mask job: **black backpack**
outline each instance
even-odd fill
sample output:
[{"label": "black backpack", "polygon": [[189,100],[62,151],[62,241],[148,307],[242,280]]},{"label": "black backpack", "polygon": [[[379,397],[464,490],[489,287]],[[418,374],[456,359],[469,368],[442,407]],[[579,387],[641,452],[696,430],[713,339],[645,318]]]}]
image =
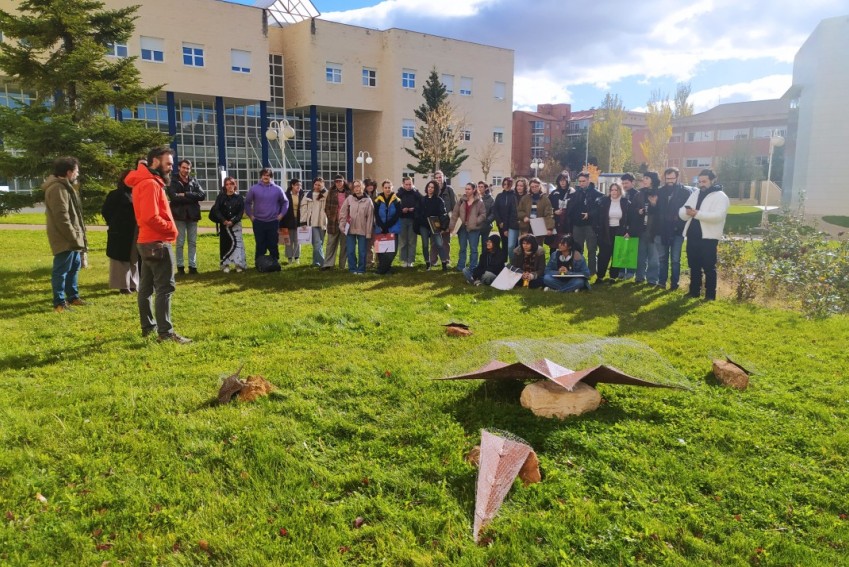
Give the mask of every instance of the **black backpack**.
[{"label": "black backpack", "polygon": [[256,258],[256,268],[259,272],[266,273],[273,272],[277,272],[281,271],[281,267],[278,260],[268,255],[264,255]]}]

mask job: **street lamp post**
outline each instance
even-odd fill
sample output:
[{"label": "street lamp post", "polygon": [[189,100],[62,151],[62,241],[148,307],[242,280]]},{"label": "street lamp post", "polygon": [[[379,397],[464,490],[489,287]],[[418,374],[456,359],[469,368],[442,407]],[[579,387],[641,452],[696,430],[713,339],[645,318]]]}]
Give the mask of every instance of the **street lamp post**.
[{"label": "street lamp post", "polygon": [[769,143],[768,165],[767,184],[761,225],[765,228],[768,224],[768,215],[769,193],[771,185],[771,172],[774,148],[783,146],[785,142],[784,138],[773,131]]},{"label": "street lamp post", "polygon": [[288,184],[286,158],[285,152],[287,140],[295,137],[295,131],[286,118],[280,121],[276,120],[272,120],[269,124],[268,128],[265,133],[266,139],[270,141],[277,141],[281,152],[282,172],[283,182],[284,186]]},{"label": "street lamp post", "polygon": [[368,151],[359,151],[355,162],[361,165],[361,179],[363,180],[365,179],[364,170],[366,164],[373,164],[373,159]]},{"label": "street lamp post", "polygon": [[534,170],[534,176],[539,178],[539,173],[544,167],[544,163],[542,159],[537,157],[532,159],[530,163],[530,167]]}]

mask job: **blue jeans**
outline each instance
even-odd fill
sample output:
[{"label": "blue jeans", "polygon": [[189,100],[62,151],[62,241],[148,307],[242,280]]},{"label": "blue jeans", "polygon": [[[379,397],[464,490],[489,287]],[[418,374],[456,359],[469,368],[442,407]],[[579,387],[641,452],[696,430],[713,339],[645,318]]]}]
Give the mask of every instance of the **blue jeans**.
[{"label": "blue jeans", "polygon": [[669,273],[670,255],[671,257],[671,273],[670,288],[677,288],[679,283],[680,271],[680,262],[684,239],[683,235],[674,235],[672,241],[667,245],[662,243],[661,236],[655,236],[655,242],[657,249],[659,265],[658,278],[658,285],[665,288]]},{"label": "blue jeans", "polygon": [[432,250],[434,250],[440,261],[447,262],[449,257],[444,253],[443,242],[441,233],[432,233],[428,226],[422,226],[419,233],[421,237],[423,256],[426,262],[430,263],[431,259],[431,243],[432,245]]},{"label": "blue jeans", "polygon": [[177,220],[175,223],[178,230],[178,235],[176,243],[176,262],[178,267],[184,267],[184,245],[188,234],[188,261],[189,267],[197,268],[197,251],[196,253],[198,223],[195,221],[181,221]]},{"label": "blue jeans", "polygon": [[571,292],[582,289],[589,289],[588,280],[585,278],[556,278],[550,274],[543,275],[543,282],[546,287],[559,292]]},{"label": "blue jeans", "polygon": [[508,235],[505,239],[503,235],[503,231],[500,232],[501,242],[502,240],[502,246],[506,246],[506,252],[507,264],[511,263],[513,251],[518,245],[518,241],[520,233],[519,229],[508,229]]},{"label": "blue jeans", "polygon": [[400,232],[398,241],[400,261],[403,263],[413,264],[416,258],[416,244],[417,236],[414,227],[414,222],[412,218],[400,218]]},{"label": "blue jeans", "polygon": [[470,231],[464,226],[458,231],[459,247],[459,256],[457,264],[457,269],[462,272],[466,265],[467,249],[469,253],[469,260],[468,265],[472,270],[477,267],[478,259],[478,246],[480,234],[480,230],[474,230]]},{"label": "blue jeans", "polygon": [[67,301],[71,301],[79,297],[78,284],[78,276],[81,263],[81,256],[79,251],[65,251],[54,255],[51,281],[53,296],[53,307],[63,304]]},{"label": "blue jeans", "polygon": [[641,236],[638,248],[638,257],[635,281],[639,282],[646,281],[653,285],[657,283],[658,271],[658,250],[653,239],[651,239],[646,236]]},{"label": "blue jeans", "polygon": [[312,262],[315,267],[322,267],[324,263],[324,255],[322,250],[325,230],[317,227],[312,227],[312,236],[311,240],[313,249]]},{"label": "blue jeans", "polygon": [[365,273],[366,269],[366,237],[363,235],[356,235],[348,234],[346,237],[347,259],[349,271],[353,273]]},{"label": "blue jeans", "polygon": [[256,243],[255,259],[264,255],[268,251],[271,257],[279,261],[279,252],[278,243],[279,239],[278,232],[279,223],[277,220],[269,221],[265,221],[253,220],[253,230]]}]

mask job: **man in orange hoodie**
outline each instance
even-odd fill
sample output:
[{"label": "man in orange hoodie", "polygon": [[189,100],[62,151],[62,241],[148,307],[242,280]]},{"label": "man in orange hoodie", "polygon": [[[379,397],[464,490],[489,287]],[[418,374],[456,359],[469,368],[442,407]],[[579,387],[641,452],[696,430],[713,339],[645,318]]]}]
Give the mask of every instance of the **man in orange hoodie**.
[{"label": "man in orange hoodie", "polygon": [[[170,248],[178,233],[164,188],[173,167],[173,152],[167,145],[151,149],[147,157],[147,163],[140,163],[138,169],[128,174],[124,182],[132,188],[134,211],[138,227],[137,247],[142,260],[138,290],[138,305],[143,338],[157,330],[159,342],[170,341],[185,345],[193,341],[176,333],[171,322],[171,297],[175,290],[174,266]],[[151,298],[155,290],[156,295],[155,306],[155,319],[152,311]]]}]

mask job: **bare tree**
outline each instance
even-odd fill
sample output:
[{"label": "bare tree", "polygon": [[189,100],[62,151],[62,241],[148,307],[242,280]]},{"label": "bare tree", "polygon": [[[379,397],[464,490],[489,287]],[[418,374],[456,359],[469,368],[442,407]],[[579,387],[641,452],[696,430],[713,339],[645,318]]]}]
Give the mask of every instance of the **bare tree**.
[{"label": "bare tree", "polygon": [[672,115],[673,118],[678,118],[690,116],[694,113],[694,104],[688,101],[691,91],[691,87],[690,83],[678,83],[674,102],[674,107]]},{"label": "bare tree", "polygon": [[479,149],[475,157],[476,161],[479,162],[483,176],[483,180],[486,181],[489,179],[489,174],[493,165],[500,157],[500,144],[496,144],[494,140],[490,140],[486,145]]}]

